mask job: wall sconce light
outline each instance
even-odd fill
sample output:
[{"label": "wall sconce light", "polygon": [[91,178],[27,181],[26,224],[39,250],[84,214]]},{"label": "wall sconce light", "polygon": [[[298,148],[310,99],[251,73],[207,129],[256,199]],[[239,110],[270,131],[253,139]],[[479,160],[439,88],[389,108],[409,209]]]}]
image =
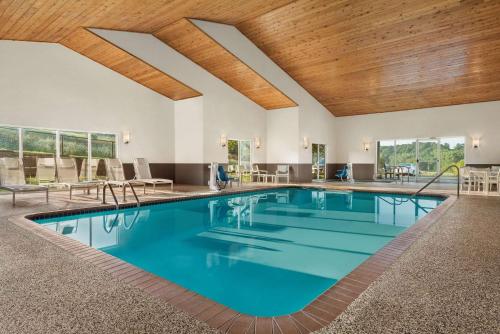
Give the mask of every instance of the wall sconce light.
[{"label": "wall sconce light", "polygon": [[226,147],[227,143],[227,136],[224,134],[223,133],[220,137],[220,143],[222,147]]},{"label": "wall sconce light", "polygon": [[472,143],[473,148],[477,149],[478,147],[479,149],[480,142],[479,138],[473,138]]},{"label": "wall sconce light", "polygon": [[364,144],[363,142],[363,147],[364,151],[368,151],[370,147],[370,143],[366,142]]},{"label": "wall sconce light", "polygon": [[309,145],[309,142],[308,137],[304,136],[303,139],[303,145],[304,149],[307,149]]},{"label": "wall sconce light", "polygon": [[258,149],[262,146],[261,145],[260,137],[256,136],[258,137],[255,137],[255,148]]},{"label": "wall sconce light", "polygon": [[122,137],[124,145],[125,144],[129,144],[130,140],[130,132],[129,130],[124,130],[122,133]]}]

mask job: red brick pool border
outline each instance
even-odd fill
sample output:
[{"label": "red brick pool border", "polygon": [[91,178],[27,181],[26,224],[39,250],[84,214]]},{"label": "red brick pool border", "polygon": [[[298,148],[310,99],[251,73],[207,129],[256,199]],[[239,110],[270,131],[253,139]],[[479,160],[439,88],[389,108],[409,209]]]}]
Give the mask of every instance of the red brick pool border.
[{"label": "red brick pool border", "polygon": [[[129,285],[140,289],[150,295],[161,299],[224,333],[245,333],[268,334],[309,333],[326,326],[334,320],[390,266],[394,263],[427,228],[441,217],[456,201],[456,196],[449,196],[444,202],[390,242],[300,311],[294,313],[287,316],[269,317],[258,317],[242,314],[160,277],[142,270],[122,260],[50,230],[24,217],[10,218],[11,222],[32,232],[72,254],[106,271],[121,281]],[[95,211],[99,211],[107,208],[102,206],[96,208],[64,211],[63,214],[70,214]],[[56,214],[60,216],[62,212],[40,214],[50,216]],[[187,200],[193,197],[187,197],[179,200]]]}]

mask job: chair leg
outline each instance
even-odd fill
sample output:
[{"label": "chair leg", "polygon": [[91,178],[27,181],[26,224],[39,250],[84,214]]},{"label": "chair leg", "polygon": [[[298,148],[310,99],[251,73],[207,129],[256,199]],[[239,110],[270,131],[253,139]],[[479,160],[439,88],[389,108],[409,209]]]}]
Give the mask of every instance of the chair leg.
[{"label": "chair leg", "polygon": [[[96,199],[99,199],[99,188],[100,188],[98,184],[96,188],[96,194],[97,192],[96,197]],[[89,191],[90,193],[90,188]]]},{"label": "chair leg", "polygon": [[46,193],[46,202],[48,205],[49,201],[49,192],[47,188]]},{"label": "chair leg", "polygon": [[155,191],[156,187],[156,183],[153,183],[153,193],[155,193],[156,189]]},{"label": "chair leg", "polygon": [[17,206],[16,205],[16,194],[15,192],[11,193],[13,194],[12,199],[13,207]]},{"label": "chair leg", "polygon": [[124,184],[122,188],[124,189],[122,189],[123,193],[123,201],[126,202],[126,185]]}]

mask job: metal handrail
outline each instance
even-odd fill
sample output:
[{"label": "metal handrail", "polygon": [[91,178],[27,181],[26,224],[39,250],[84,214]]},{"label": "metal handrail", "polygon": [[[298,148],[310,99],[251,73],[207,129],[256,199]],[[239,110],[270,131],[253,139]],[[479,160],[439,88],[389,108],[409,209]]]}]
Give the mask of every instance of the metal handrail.
[{"label": "metal handrail", "polygon": [[461,196],[460,195],[460,170],[458,166],[454,165],[450,165],[444,170],[432,179],[416,192],[411,196],[414,197],[416,196],[434,182],[446,172],[450,169],[454,167],[457,171],[457,197]]},{"label": "metal handrail", "polygon": [[[113,197],[115,203],[116,209],[119,209],[119,203],[116,196],[111,183],[107,183],[104,185],[103,192],[103,197],[102,204],[106,204],[106,189],[108,186]],[[134,197],[136,201],[137,207],[140,207],[140,201],[133,186],[131,182],[127,182],[122,186],[124,187],[129,186],[132,191]]]},{"label": "metal handrail", "polygon": [[119,208],[119,203],[116,196],[114,191],[112,187],[109,183],[106,183],[103,188],[103,197],[102,204],[106,204],[106,188],[109,187],[109,188],[114,200],[116,209],[117,211]]},{"label": "metal handrail", "polygon": [[131,182],[128,182],[128,185],[132,191],[134,197],[136,201],[137,207],[140,207],[140,202],[135,190]]}]

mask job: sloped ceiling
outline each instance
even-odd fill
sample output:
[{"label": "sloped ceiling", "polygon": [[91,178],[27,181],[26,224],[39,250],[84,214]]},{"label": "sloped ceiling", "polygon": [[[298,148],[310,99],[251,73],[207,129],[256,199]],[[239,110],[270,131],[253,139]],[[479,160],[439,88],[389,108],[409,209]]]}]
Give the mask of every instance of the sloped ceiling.
[{"label": "sloped ceiling", "polygon": [[130,79],[135,81],[173,100],[177,100],[189,98],[202,95],[200,93],[145,62],[132,55],[84,28],[79,28],[62,40],[61,39],[60,43],[73,50],[125,76]]},{"label": "sloped ceiling", "polygon": [[296,1],[230,0],[199,1],[195,0],[175,0],[167,2],[158,0],[138,1],[116,0],[91,1],[31,0],[24,1],[4,0],[0,2],[0,39],[60,42],[72,34],[79,27],[90,27],[154,33],[185,17],[196,18],[235,25],[273,60],[336,116],[364,114],[494,100],[500,100],[500,1],[472,0],[468,1],[450,0],[425,0],[413,1],[385,0],[302,0]]},{"label": "sloped ceiling", "polygon": [[271,109],[291,107],[296,106],[295,102],[253,70],[247,65],[200,29],[188,19],[182,19],[154,33],[156,37],[187,57],[256,103],[266,109]]}]

